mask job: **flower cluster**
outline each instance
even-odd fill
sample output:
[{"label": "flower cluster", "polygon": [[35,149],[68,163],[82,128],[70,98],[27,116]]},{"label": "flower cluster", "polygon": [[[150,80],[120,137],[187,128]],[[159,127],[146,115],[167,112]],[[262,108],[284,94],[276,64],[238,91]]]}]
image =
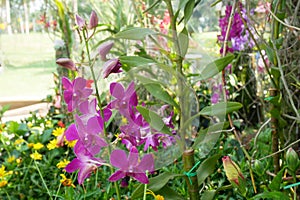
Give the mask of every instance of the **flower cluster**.
[{"label": "flower cluster", "polygon": [[[249,32],[244,25],[244,20],[246,23],[250,30],[251,30],[250,21],[247,17],[245,7],[244,9],[241,3],[239,5],[241,11],[242,17],[240,15],[238,11],[234,11],[231,27],[228,36],[227,40],[229,41],[229,45],[226,48],[226,53],[228,52],[241,51],[254,46],[254,42],[253,41],[250,37]],[[227,4],[225,12],[225,16],[219,20],[219,25],[221,29],[221,35],[218,36],[218,40],[222,43],[225,41],[226,33],[229,22],[232,6]],[[220,50],[220,53],[223,53],[223,45]]]},{"label": "flower cluster", "polygon": [[[152,154],[146,154],[140,159],[138,148],[147,151],[150,147],[157,152],[160,145],[165,148],[173,144],[175,140],[173,134],[166,134],[154,129],[150,126],[151,122],[145,120],[142,114],[137,110],[138,101],[134,82],[131,82],[126,89],[122,84],[116,82],[110,83],[110,94],[114,99],[105,106],[103,105],[93,95],[93,90],[89,81],[81,77],[77,77],[73,81],[63,76],[62,83],[64,90],[63,95],[69,112],[73,112],[75,120],[68,128],[61,137],[65,137],[68,141],[77,142],[73,148],[76,158],[66,165],[65,170],[70,173],[78,170],[78,183],[82,184],[86,178],[90,176],[92,172],[102,165],[106,165],[118,168],[116,172],[112,174],[109,180],[114,182],[122,178],[122,185],[126,186],[130,177],[142,183],[148,183],[146,172],[153,172],[155,168],[154,165],[154,158]],[[108,59],[107,56],[113,46],[112,42],[107,41],[101,44],[98,49],[98,55],[102,61],[105,61],[102,72],[102,77],[106,78],[112,73],[117,73],[121,72],[121,64],[118,58]],[[113,110],[117,111],[126,122],[119,127],[120,134],[117,134],[117,140],[113,141],[112,140],[106,129],[106,123],[111,120]],[[88,24],[80,15],[76,15],[76,21],[78,28],[83,34],[87,34],[87,29],[94,29],[97,27],[98,19],[96,14],[93,10]],[[114,147],[107,150],[110,154],[110,165],[105,159],[101,157],[101,152],[110,145],[115,145],[121,139],[122,146],[129,151],[128,157],[126,151]],[[70,58],[61,58],[56,61],[58,65],[74,71],[78,70],[75,63]],[[173,112],[171,115],[163,119],[165,126],[173,130],[171,133],[174,133],[172,121]],[[163,112],[166,106],[162,107]]]},{"label": "flower cluster", "polygon": [[[143,183],[147,183],[148,179],[145,174],[146,170],[150,172],[154,171],[154,157],[150,154],[146,154],[140,161],[137,147],[144,145],[145,152],[150,147],[156,151],[161,143],[165,147],[170,146],[175,140],[172,135],[165,134],[151,128],[150,125],[138,111],[136,107],[138,103],[137,95],[135,91],[134,81],[130,83],[127,89],[120,83],[113,82],[110,86],[110,93],[114,98],[104,109],[98,109],[98,103],[96,98],[91,98],[93,90],[87,86],[87,80],[83,78],[79,77],[71,82],[68,78],[63,77],[62,81],[64,89],[64,98],[69,111],[75,113],[75,123],[71,124],[64,134],[68,141],[77,141],[74,147],[74,151],[76,158],[67,165],[65,169],[68,173],[79,169],[78,177],[78,181],[81,185],[85,179],[95,170],[103,164],[107,165],[104,159],[97,157],[101,149],[109,145],[108,137],[106,137],[105,124],[111,117],[113,108],[118,111],[128,123],[120,126],[121,133],[117,136],[130,152],[127,159],[126,151],[118,149],[112,152],[110,158],[111,165],[120,169],[109,178],[110,182],[126,178],[130,176]],[[168,117],[164,118],[165,125],[171,128],[174,128],[171,120],[172,114]]]}]

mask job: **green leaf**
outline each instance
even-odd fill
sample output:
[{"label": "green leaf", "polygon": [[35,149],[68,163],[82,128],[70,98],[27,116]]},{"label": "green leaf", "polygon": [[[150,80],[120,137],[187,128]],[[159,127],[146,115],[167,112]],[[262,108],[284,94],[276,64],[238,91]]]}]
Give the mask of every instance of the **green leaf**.
[{"label": "green leaf", "polygon": [[[200,131],[196,139],[195,140],[193,145],[192,148],[195,149],[200,145],[202,144],[200,143],[204,143],[206,144],[210,142],[215,142],[219,137],[221,133],[220,130],[226,129],[229,125],[229,123],[227,122],[222,122],[218,123],[211,125],[207,128],[203,130],[200,130]],[[216,132],[218,133],[213,133]]]},{"label": "green leaf", "polygon": [[121,56],[119,57],[121,64],[122,62],[122,69],[126,70],[124,71],[128,71],[133,67],[135,67],[142,66],[155,63],[155,61],[154,60],[141,57],[137,56]]},{"label": "green leaf", "polygon": [[189,0],[186,4],[184,10],[184,20],[186,25],[192,15],[193,13],[194,8],[195,4],[195,0]]},{"label": "green leaf", "polygon": [[216,190],[206,190],[201,196],[201,200],[214,200],[214,198],[217,192]]},{"label": "green leaf", "polygon": [[232,62],[235,57],[233,54],[229,54],[226,56],[218,59],[213,62],[212,62],[205,66],[203,70],[201,71],[200,76],[200,80],[204,80],[212,77],[222,71],[226,66]]},{"label": "green leaf", "polygon": [[43,143],[47,143],[45,142],[49,141],[50,138],[52,134],[53,129],[52,131],[52,129],[48,129],[44,131],[41,137],[41,142]]},{"label": "green leaf", "polygon": [[207,159],[202,162],[197,170],[197,174],[198,184],[199,185],[203,183],[207,177],[213,173],[214,173],[216,165],[219,159],[222,155],[220,154],[216,154],[212,156],[207,158]]},{"label": "green leaf", "polygon": [[115,37],[121,39],[138,40],[143,40],[146,36],[150,35],[157,34],[156,32],[152,30],[147,28],[136,27],[133,27],[126,29],[116,34]]},{"label": "green leaf", "polygon": [[158,0],[156,1],[145,10],[144,13],[145,13],[149,11],[161,2],[162,2],[162,0]]},{"label": "green leaf", "polygon": [[181,52],[181,55],[179,56],[183,57],[185,56],[188,50],[189,45],[189,41],[188,32],[186,28],[184,28],[180,34],[179,32],[178,41],[179,39],[179,44]]},{"label": "green leaf", "polygon": [[234,111],[236,111],[243,107],[244,106],[240,103],[236,102],[221,102],[216,104],[215,104],[211,106],[204,107],[200,112],[201,116],[202,115],[216,116],[225,115]]},{"label": "green leaf", "polygon": [[175,191],[171,188],[165,185],[162,189],[156,192],[156,194],[158,194],[164,197],[164,200],[182,200],[186,199],[181,196]]},{"label": "green leaf", "polygon": [[222,0],[217,0],[209,6],[213,7],[215,6],[219,3],[223,1]]},{"label": "green leaf", "polygon": [[[156,192],[163,188],[169,181],[169,180],[179,176],[183,176],[183,174],[176,174],[169,172],[165,172],[161,174],[160,174],[157,176],[149,179],[149,183],[147,187],[150,190],[154,192]],[[133,192],[132,195],[132,199],[136,199],[140,197],[142,197],[144,190],[144,184],[140,184]]]},{"label": "green leaf", "polygon": [[7,105],[2,106],[2,109],[0,105],[1,110],[0,108],[0,113],[2,113],[2,114],[8,110],[9,110],[10,106],[9,104]]},{"label": "green leaf", "polygon": [[285,170],[285,167],[281,169],[273,179],[271,183],[269,184],[269,188],[273,191],[279,191],[280,189],[281,184],[283,175]]},{"label": "green leaf", "polygon": [[155,80],[150,79],[143,76],[137,75],[134,76],[144,85],[144,86],[149,93],[155,97],[167,103],[168,104],[173,106],[179,109],[179,106],[167,91],[163,85],[163,84]]},{"label": "green leaf", "polygon": [[150,125],[153,128],[158,131],[163,132],[161,133],[171,134],[171,132],[167,126],[164,123],[160,116],[154,112],[149,110],[144,107],[140,106],[136,106],[137,109],[142,115],[145,119]]},{"label": "green leaf", "polygon": [[282,192],[277,191],[275,192],[264,192],[260,194],[256,195],[249,200],[254,200],[269,199],[275,199],[286,200],[290,200],[289,196],[285,194]]}]

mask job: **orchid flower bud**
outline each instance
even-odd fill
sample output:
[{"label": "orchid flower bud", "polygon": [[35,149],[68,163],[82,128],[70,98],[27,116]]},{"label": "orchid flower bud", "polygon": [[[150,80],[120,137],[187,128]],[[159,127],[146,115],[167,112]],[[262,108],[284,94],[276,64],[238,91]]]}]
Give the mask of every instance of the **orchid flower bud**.
[{"label": "orchid flower bud", "polygon": [[245,195],[246,193],[246,182],[244,177],[240,169],[236,163],[232,161],[230,157],[228,156],[224,156],[222,159],[224,168],[227,178],[231,183],[234,187],[237,187],[242,195]]},{"label": "orchid flower bud", "polygon": [[290,173],[295,173],[299,167],[300,165],[300,163],[298,155],[294,150],[293,148],[289,148],[287,151],[286,156],[286,160],[288,169],[292,172]]},{"label": "orchid flower bud", "polygon": [[73,71],[76,71],[77,69],[75,64],[71,59],[67,58],[60,58],[56,60],[56,64],[57,64],[65,68],[69,69]]},{"label": "orchid flower bud", "polygon": [[98,23],[98,17],[95,11],[92,11],[90,16],[90,20],[88,25],[88,29],[93,29],[97,27]]},{"label": "orchid flower bud", "polygon": [[98,49],[99,54],[101,58],[101,60],[105,61],[107,60],[106,56],[109,52],[114,44],[113,42],[109,41],[107,42],[105,42],[100,45]]},{"label": "orchid flower bud", "polygon": [[120,69],[122,65],[121,64],[119,60],[120,59],[115,58],[110,60],[108,60],[105,64],[104,62],[103,71],[103,78],[107,78],[111,73],[116,73],[123,72]]},{"label": "orchid flower bud", "polygon": [[81,29],[81,30],[85,27],[86,23],[85,25],[85,20],[77,14],[75,15],[76,21],[77,26],[78,24],[79,29]]}]

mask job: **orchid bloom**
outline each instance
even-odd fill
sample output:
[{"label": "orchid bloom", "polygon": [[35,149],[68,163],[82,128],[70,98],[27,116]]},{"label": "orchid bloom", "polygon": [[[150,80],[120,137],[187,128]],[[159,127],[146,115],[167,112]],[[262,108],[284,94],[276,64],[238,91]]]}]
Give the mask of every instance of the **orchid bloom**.
[{"label": "orchid bloom", "polygon": [[68,78],[64,77],[63,76],[62,81],[63,87],[65,88],[64,95],[65,102],[68,104],[68,111],[71,112],[76,108],[80,105],[79,104],[88,99],[89,95],[93,94],[92,93],[92,89],[86,87],[86,80],[80,77],[77,78],[71,82]]},{"label": "orchid bloom", "polygon": [[99,117],[91,117],[87,122],[87,124],[84,124],[83,120],[77,115],[75,117],[76,124],[77,125],[73,124],[65,131],[66,139],[70,141],[74,140],[78,140],[75,146],[79,145],[83,145],[92,155],[98,154],[101,148],[102,147],[107,146],[107,144],[105,140],[98,134],[101,133],[103,129],[103,122],[99,121]]},{"label": "orchid bloom", "polygon": [[128,158],[125,151],[121,150],[115,150],[111,153],[110,160],[111,164],[115,167],[120,168],[116,172],[109,177],[109,181],[113,182],[126,177],[129,176],[133,177],[136,180],[144,184],[148,184],[149,182],[148,178],[146,174],[146,171],[153,172],[154,170],[154,159],[152,155],[150,154],[146,154],[140,161],[138,151],[136,147],[132,147],[129,153]]},{"label": "orchid bloom", "polygon": [[131,82],[126,90],[124,88],[122,84],[114,82],[115,83],[111,83],[110,88],[110,92],[112,96],[116,98],[116,99],[111,102],[110,103],[108,106],[110,108],[117,109],[120,113],[120,114],[129,119],[133,114],[133,107],[137,106],[137,96],[135,92],[134,86],[134,82]]},{"label": "orchid bloom", "polygon": [[96,158],[88,151],[87,151],[83,145],[76,145],[74,148],[74,153],[75,153],[77,157],[72,160],[65,168],[65,170],[69,173],[71,173],[77,170],[79,170],[78,175],[78,183],[81,184],[85,181],[84,180],[90,176],[91,172],[95,171],[95,170],[105,162],[100,159],[101,158]]}]

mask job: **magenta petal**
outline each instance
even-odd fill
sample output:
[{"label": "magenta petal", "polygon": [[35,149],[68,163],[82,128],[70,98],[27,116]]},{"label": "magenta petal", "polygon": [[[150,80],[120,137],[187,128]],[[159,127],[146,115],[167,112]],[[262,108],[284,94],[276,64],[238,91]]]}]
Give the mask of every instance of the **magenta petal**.
[{"label": "magenta petal", "polygon": [[72,88],[73,86],[71,81],[66,77],[62,77],[62,83],[63,87],[67,90],[72,90]]},{"label": "magenta petal", "polygon": [[65,168],[65,170],[69,173],[71,173],[77,170],[81,167],[81,163],[79,159],[78,158],[74,158]]},{"label": "magenta petal", "polygon": [[64,99],[67,104],[69,104],[72,100],[73,92],[69,90],[65,90],[64,93]]},{"label": "magenta petal", "polygon": [[134,146],[130,149],[130,152],[128,158],[128,162],[130,166],[136,166],[138,163],[139,156],[137,148]]},{"label": "magenta petal", "polygon": [[74,87],[74,88],[78,90],[78,89],[82,89],[85,88],[86,84],[86,80],[80,77],[79,77],[75,79],[73,83]]},{"label": "magenta petal", "polygon": [[125,152],[126,151],[120,150],[115,150],[111,153],[110,157],[110,161],[112,165],[118,168],[123,169],[127,169],[128,167],[127,156]]},{"label": "magenta petal", "polygon": [[139,164],[138,169],[140,169],[142,171],[148,171],[152,173],[155,169],[154,163],[154,159],[152,154],[146,154],[142,159]]},{"label": "magenta petal", "polygon": [[65,68],[69,69],[73,71],[76,71],[77,70],[74,62],[69,58],[60,58],[56,60],[56,64],[57,64]]},{"label": "magenta petal", "polygon": [[108,180],[112,182],[116,181],[125,177],[126,175],[126,173],[122,172],[124,171],[119,170],[117,171],[113,174],[110,176]]},{"label": "magenta petal", "polygon": [[75,140],[79,139],[78,134],[78,132],[75,124],[73,124],[75,123],[71,124],[65,132],[66,139],[69,141]]},{"label": "magenta petal", "polygon": [[116,82],[110,84],[110,91],[111,95],[118,99],[122,99],[124,95],[124,87],[119,83],[114,83]]},{"label": "magenta petal", "polygon": [[134,179],[144,184],[148,184],[149,182],[148,178],[145,173],[133,173],[132,176]]},{"label": "magenta petal", "polygon": [[86,165],[82,168],[79,170],[78,175],[78,183],[81,184],[83,183],[85,179],[89,177],[92,171],[95,170],[95,166],[94,165],[90,165],[88,164]]},{"label": "magenta petal", "polygon": [[87,126],[87,132],[91,134],[97,134],[101,132],[102,130],[100,126],[99,122],[97,118],[97,116],[93,117],[92,117],[88,120],[87,124],[86,128]]}]

